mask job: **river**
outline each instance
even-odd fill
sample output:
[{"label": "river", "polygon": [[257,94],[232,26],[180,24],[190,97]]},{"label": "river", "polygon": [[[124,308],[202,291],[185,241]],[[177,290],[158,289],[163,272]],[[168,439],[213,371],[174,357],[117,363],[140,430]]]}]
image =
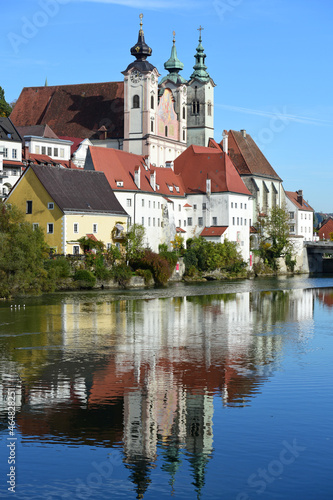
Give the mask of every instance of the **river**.
[{"label": "river", "polygon": [[257,499],[332,500],[333,440],[332,420],[333,410],[333,276],[301,276],[193,284],[175,283],[166,288],[128,291],[102,291],[58,293],[0,303],[0,497],[20,499],[167,499],[211,499],[244,500]]}]

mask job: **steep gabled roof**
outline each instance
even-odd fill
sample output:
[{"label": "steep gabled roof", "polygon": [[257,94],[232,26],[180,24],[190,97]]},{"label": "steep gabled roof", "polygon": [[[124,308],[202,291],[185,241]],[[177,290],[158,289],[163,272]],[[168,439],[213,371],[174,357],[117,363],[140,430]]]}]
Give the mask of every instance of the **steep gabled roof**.
[{"label": "steep gabled roof", "polygon": [[71,210],[75,211],[110,213],[126,216],[126,212],[119,203],[102,172],[88,171],[80,169],[67,169],[60,167],[38,165],[34,165],[30,167],[46,190],[54,201],[62,211]]},{"label": "steep gabled roof", "polygon": [[213,226],[209,227],[205,227],[202,231],[200,235],[200,236],[204,237],[208,237],[221,236],[228,228],[228,226]]},{"label": "steep gabled roof", "polygon": [[[92,146],[90,146],[88,151],[86,164],[85,168],[94,168],[95,170],[104,172],[107,179],[113,190],[124,191],[139,190],[134,181],[134,171],[140,166],[140,190],[146,192],[154,192],[150,182],[150,175],[156,172],[156,184],[158,187],[155,192],[161,194],[172,196],[184,196],[184,186],[181,177],[174,172],[172,168],[154,167],[150,167],[150,169],[145,170],[145,157],[115,149]],[[122,186],[117,185],[117,181],[122,181]]]},{"label": "steep gabled roof", "polygon": [[58,137],[48,125],[44,125],[40,125],[22,126],[18,126],[17,129],[22,137],[27,136],[43,137],[45,138],[58,139]]},{"label": "steep gabled roof", "polygon": [[306,211],[310,211],[312,212],[314,211],[312,207],[303,199],[303,196],[299,197],[298,193],[296,192],[285,191],[285,193],[288,198],[298,209]]},{"label": "steep gabled roof", "polygon": [[320,238],[321,239],[326,238],[324,239],[329,239],[330,235],[330,233],[333,233],[333,219],[330,217],[328,217],[322,224],[318,231],[318,235]]},{"label": "steep gabled roof", "polygon": [[228,133],[228,152],[231,159],[238,171],[240,175],[255,175],[266,176],[277,180],[281,180],[275,171],[250,135],[244,131],[236,131],[230,130]]},{"label": "steep gabled roof", "polygon": [[199,193],[206,193],[206,180],[211,178],[211,192],[231,192],[244,194],[251,196],[250,192],[246,187],[236,169],[228,156],[219,149],[190,145],[174,162],[175,172],[181,175],[185,186],[185,189],[188,194]]},{"label": "steep gabled roof", "polygon": [[9,117],[0,117],[0,139],[2,140],[11,141],[22,142],[22,139],[18,131]]},{"label": "steep gabled roof", "polygon": [[108,131],[108,138],[122,138],[124,134],[124,82],[107,82],[99,83],[37,87],[24,87],[11,114],[11,119],[16,126],[27,126],[48,124],[57,136],[66,136],[82,138],[91,138],[96,136],[98,129],[104,124]]}]

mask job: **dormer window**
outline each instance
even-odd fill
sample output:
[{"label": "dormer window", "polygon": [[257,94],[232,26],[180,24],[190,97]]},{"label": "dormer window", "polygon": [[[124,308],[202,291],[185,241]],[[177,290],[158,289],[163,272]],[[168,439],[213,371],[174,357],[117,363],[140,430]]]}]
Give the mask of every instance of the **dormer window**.
[{"label": "dormer window", "polygon": [[168,186],[169,189],[172,193],[173,191],[173,186],[169,185]]},{"label": "dormer window", "polygon": [[178,186],[175,186],[176,191],[179,193],[180,190]]},{"label": "dormer window", "polygon": [[133,98],[133,108],[140,108],[140,99],[139,95],[134,95]]},{"label": "dormer window", "polygon": [[117,187],[123,187],[123,181],[121,180],[117,180],[116,183]]}]

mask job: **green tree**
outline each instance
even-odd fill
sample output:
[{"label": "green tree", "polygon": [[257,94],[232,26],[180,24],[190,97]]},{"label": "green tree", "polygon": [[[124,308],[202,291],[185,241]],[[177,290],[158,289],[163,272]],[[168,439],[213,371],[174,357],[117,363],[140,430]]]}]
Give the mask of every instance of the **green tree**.
[{"label": "green tree", "polygon": [[289,213],[284,207],[275,207],[270,210],[267,216],[258,216],[257,228],[259,236],[259,247],[258,251],[259,255],[263,260],[272,270],[277,271],[278,269],[278,259],[281,257],[285,258],[288,267],[293,267],[294,260],[292,258],[293,249],[292,244],[289,238]]},{"label": "green tree", "polygon": [[11,106],[6,102],[4,94],[4,91],[1,86],[0,89],[0,117],[8,117],[10,114],[12,110]]},{"label": "green tree", "polygon": [[127,233],[124,244],[126,252],[126,257],[127,261],[134,261],[139,259],[142,254],[144,250],[144,244],[145,228],[141,225],[137,224],[133,224]]},{"label": "green tree", "polygon": [[0,297],[6,297],[17,294],[34,293],[40,293],[48,290],[53,287],[44,265],[45,261],[49,255],[49,248],[45,241],[43,232],[38,228],[33,230],[32,225],[24,221],[24,214],[19,211],[15,206],[5,205],[2,201],[0,204]]}]

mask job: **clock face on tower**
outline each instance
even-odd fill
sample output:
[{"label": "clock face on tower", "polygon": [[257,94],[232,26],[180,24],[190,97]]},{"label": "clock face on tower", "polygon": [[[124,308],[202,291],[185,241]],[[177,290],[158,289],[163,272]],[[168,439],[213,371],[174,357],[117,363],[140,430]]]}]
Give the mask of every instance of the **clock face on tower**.
[{"label": "clock face on tower", "polygon": [[137,70],[135,70],[131,73],[130,78],[133,83],[138,83],[142,78],[142,74]]}]

